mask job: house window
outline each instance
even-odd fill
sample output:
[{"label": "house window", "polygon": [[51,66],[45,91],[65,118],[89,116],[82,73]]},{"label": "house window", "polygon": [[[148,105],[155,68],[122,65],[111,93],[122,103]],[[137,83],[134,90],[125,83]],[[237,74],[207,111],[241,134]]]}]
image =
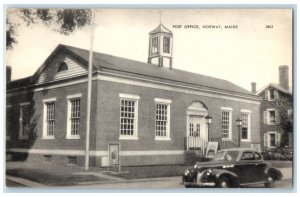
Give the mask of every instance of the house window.
[{"label": "house window", "polygon": [[79,135],[80,123],[80,101],[79,99],[75,99],[70,101],[71,103],[71,118],[70,116],[71,124],[71,135],[75,135],[73,136]]},{"label": "house window", "polygon": [[28,139],[29,135],[30,117],[30,103],[21,103],[20,105],[20,109],[19,126],[19,139]]},{"label": "house window", "polygon": [[267,147],[272,148],[281,146],[280,145],[281,139],[281,135],[277,132],[275,131],[271,131],[264,134],[264,146]]},{"label": "house window", "polygon": [[13,126],[13,114],[12,107],[11,105],[7,105],[6,108],[6,140],[9,140],[10,138],[10,133],[11,133],[13,129],[12,124]]},{"label": "house window", "polygon": [[44,105],[43,122],[43,139],[54,139],[54,135],[55,119],[55,104],[56,98],[50,98],[48,99],[44,99],[43,101]]},{"label": "house window", "polygon": [[232,112],[230,108],[230,110],[226,109],[223,108],[222,111],[221,119],[222,123],[222,139],[225,140],[231,139],[231,114]]},{"label": "house window", "polygon": [[268,110],[264,111],[264,124],[270,125],[274,125],[280,122],[279,117],[278,111],[274,109],[266,109]]},{"label": "house window", "polygon": [[163,52],[166,53],[170,53],[170,38],[168,37],[163,37]]},{"label": "house window", "polygon": [[151,41],[152,44],[151,49],[151,53],[153,54],[157,54],[158,52],[158,37],[153,37]]},{"label": "house window", "polygon": [[55,104],[53,101],[52,103],[48,103],[44,104],[46,105],[46,123],[47,127],[46,132],[46,136],[54,136],[54,131],[55,115]]},{"label": "house window", "polygon": [[50,155],[43,155],[43,161],[46,163],[50,163],[52,160],[52,156]]},{"label": "house window", "polygon": [[169,139],[170,137],[170,106],[171,100],[155,98],[156,105],[155,124],[155,139],[159,140],[160,139]]},{"label": "house window", "polygon": [[67,139],[80,139],[80,111],[81,99],[80,101],[81,94],[79,94],[75,95],[67,96],[68,102],[68,114],[67,131]]},{"label": "house window", "polygon": [[139,97],[134,95],[130,95],[120,94],[120,139],[137,139],[137,129],[138,123],[137,125],[138,118],[137,120],[138,112],[138,101]]},{"label": "house window", "polygon": [[242,113],[241,117],[242,121],[242,123],[241,127],[242,125],[241,129],[242,127],[241,133],[242,131],[241,136],[241,140],[249,140],[250,138],[250,114],[248,113]]},{"label": "house window", "polygon": [[68,163],[66,164],[71,165],[77,165],[77,157],[69,156],[68,159]]},{"label": "house window", "polygon": [[266,89],[265,92],[265,100],[272,101],[279,99],[279,94],[277,89],[271,88],[270,89]]},{"label": "house window", "polygon": [[60,72],[68,70],[68,67],[66,63],[65,62],[61,62],[58,67],[57,73],[58,72]]}]

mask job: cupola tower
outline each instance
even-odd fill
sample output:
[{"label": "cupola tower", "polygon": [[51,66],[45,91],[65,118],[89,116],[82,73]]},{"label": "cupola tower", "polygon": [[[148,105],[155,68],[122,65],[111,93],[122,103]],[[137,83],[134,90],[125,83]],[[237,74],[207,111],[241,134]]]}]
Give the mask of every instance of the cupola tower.
[{"label": "cupola tower", "polygon": [[149,33],[149,44],[148,63],[149,63],[157,65],[160,67],[169,67],[170,71],[172,68],[172,54],[173,36],[172,32],[163,25],[159,23],[158,27]]}]

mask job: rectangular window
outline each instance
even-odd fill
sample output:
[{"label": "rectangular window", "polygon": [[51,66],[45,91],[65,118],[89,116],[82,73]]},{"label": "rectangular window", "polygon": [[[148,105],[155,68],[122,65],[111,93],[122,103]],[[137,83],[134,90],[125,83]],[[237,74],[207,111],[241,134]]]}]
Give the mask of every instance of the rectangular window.
[{"label": "rectangular window", "polygon": [[54,131],[55,115],[55,103],[53,102],[51,103],[46,103],[46,126],[47,124],[46,129],[47,127],[46,132],[46,136],[54,136]]},{"label": "rectangular window", "polygon": [[120,93],[119,95],[120,99],[120,138],[118,139],[125,139],[134,140],[138,139],[138,101],[141,97],[134,95],[124,94]]},{"label": "rectangular window", "polygon": [[80,101],[81,94],[77,94],[75,95],[71,95],[67,96],[68,102],[68,110],[67,127],[67,139],[80,139],[80,115],[81,99]]},{"label": "rectangular window", "polygon": [[274,100],[275,98],[275,90],[274,89],[270,89],[269,92],[270,95],[269,100]]},{"label": "rectangular window", "polygon": [[168,37],[163,37],[163,52],[166,53],[170,53],[170,38]]},{"label": "rectangular window", "polygon": [[275,147],[276,145],[276,135],[277,134],[273,133],[268,134],[270,135],[270,146]]},{"label": "rectangular window", "polygon": [[151,40],[152,45],[151,48],[151,53],[153,54],[157,54],[158,52],[158,37],[153,37]]},{"label": "rectangular window", "polygon": [[77,165],[77,157],[69,156],[68,159],[68,165]]},{"label": "rectangular window", "polygon": [[168,105],[164,104],[156,104],[156,133],[155,131],[156,136],[167,136],[167,125],[168,121],[167,116],[167,111]]},{"label": "rectangular window", "polygon": [[30,103],[21,103],[20,105],[20,109],[19,126],[19,138],[22,139],[28,139],[29,135],[30,117]]},{"label": "rectangular window", "polygon": [[47,163],[50,163],[52,160],[52,156],[50,155],[43,155],[43,161]]},{"label": "rectangular window", "polygon": [[229,139],[231,138],[230,134],[231,130],[231,111],[226,110],[222,110],[222,115],[221,119],[222,123],[222,139]]},{"label": "rectangular window", "polygon": [[121,102],[121,135],[126,136],[132,136],[134,135],[135,125],[135,101],[133,100],[128,100],[122,99]]},{"label": "rectangular window", "polygon": [[242,116],[242,130],[241,139],[243,140],[247,140],[249,136],[248,137],[249,133],[249,114],[244,114],[240,115]]},{"label": "rectangular window", "polygon": [[13,124],[13,114],[12,107],[11,105],[7,105],[6,108],[6,140],[9,140],[10,138],[10,133],[12,133],[13,127],[12,128]]},{"label": "rectangular window", "polygon": [[270,110],[269,113],[269,124],[275,124],[276,120],[276,115],[275,110]]},{"label": "rectangular window", "polygon": [[79,135],[80,127],[80,101],[79,99],[75,99],[70,101],[71,103],[71,116],[70,121],[71,119],[71,135],[75,136]]}]

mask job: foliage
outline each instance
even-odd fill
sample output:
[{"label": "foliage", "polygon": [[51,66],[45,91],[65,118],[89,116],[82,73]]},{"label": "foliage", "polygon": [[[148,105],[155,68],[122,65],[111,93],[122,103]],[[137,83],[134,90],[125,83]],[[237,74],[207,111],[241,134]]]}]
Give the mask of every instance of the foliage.
[{"label": "foliage", "polygon": [[[17,44],[17,36],[16,31],[17,27],[24,23],[27,26],[31,26],[35,24],[43,24],[48,27],[51,27],[53,31],[59,32],[61,34],[65,35],[69,35],[77,29],[83,28],[85,26],[90,24],[91,20],[91,10],[87,9],[36,9],[27,8],[23,9],[17,9],[9,10],[6,22],[7,26],[6,33],[6,49],[12,49],[14,44]],[[21,22],[16,22],[19,18]]]},{"label": "foliage", "polygon": [[280,99],[277,99],[271,102],[271,103],[278,113],[277,120],[275,121],[279,124],[278,125],[284,132],[281,139],[281,146],[285,146],[288,145],[289,137],[289,136],[293,131],[293,113],[289,114],[288,111],[288,109],[292,109],[292,96],[286,95],[285,96],[281,96]]},{"label": "foliage", "polygon": [[279,148],[271,148],[265,149],[262,151],[262,155],[265,160],[293,160],[293,157],[292,148],[286,147],[283,147]]}]

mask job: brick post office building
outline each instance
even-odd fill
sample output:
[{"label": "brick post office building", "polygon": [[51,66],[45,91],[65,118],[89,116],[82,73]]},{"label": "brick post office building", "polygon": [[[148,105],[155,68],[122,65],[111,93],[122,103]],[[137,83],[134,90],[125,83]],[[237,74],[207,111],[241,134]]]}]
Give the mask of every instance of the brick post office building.
[{"label": "brick post office building", "polygon": [[[107,165],[108,143],[120,143],[120,157],[122,165],[140,165],[173,164],[184,163],[186,150],[200,150],[204,152],[208,141],[219,141],[222,148],[236,145],[238,140],[238,128],[236,124],[236,119],[242,119],[241,147],[249,147],[260,144],[260,97],[228,81],[172,68],[172,55],[173,33],[161,24],[149,33],[149,54],[148,63],[141,62],[94,52],[93,67],[90,154],[91,165],[100,166]],[[85,143],[87,88],[87,72],[89,51],[65,45],[59,45],[49,56],[33,76],[9,82],[7,86],[7,153],[12,155],[14,159],[21,158],[30,160],[83,165],[85,150]],[[212,117],[212,123],[208,126],[206,117]]]}]

